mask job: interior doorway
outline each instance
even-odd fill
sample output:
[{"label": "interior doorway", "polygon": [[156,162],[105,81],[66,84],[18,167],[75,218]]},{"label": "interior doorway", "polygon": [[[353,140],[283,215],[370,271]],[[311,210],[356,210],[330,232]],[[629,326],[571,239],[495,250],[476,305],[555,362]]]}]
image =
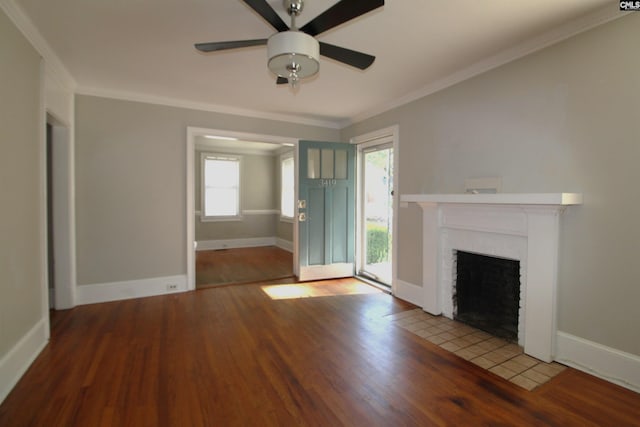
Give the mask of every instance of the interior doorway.
[{"label": "interior doorway", "polygon": [[45,150],[46,210],[47,248],[48,268],[47,276],[49,299],[49,308],[62,309],[68,309],[75,306],[76,273],[75,254],[75,241],[74,186],[73,147],[72,134],[68,125],[51,114],[46,113]]},{"label": "interior doorway", "polygon": [[[296,152],[297,139],[203,128],[188,127],[187,135],[187,290],[205,287],[250,282],[296,275],[297,255],[297,227],[293,205],[294,188],[286,194],[291,194],[290,208],[282,205],[283,170],[297,163]],[[296,180],[288,179],[293,186]],[[231,179],[230,170],[236,178]]]},{"label": "interior doorway", "polygon": [[55,267],[54,244],[54,231],[53,208],[53,158],[52,154],[53,132],[53,125],[48,121],[46,124],[46,206],[47,228],[47,268],[49,308],[51,309],[55,307]]}]

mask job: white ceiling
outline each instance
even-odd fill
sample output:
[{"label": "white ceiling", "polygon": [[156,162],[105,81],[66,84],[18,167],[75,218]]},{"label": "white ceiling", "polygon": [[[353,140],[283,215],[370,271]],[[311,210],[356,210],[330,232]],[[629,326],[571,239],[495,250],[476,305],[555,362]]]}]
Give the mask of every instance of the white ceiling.
[{"label": "white ceiling", "polygon": [[[275,31],[259,15],[239,0],[14,0],[29,18],[76,81],[78,92],[131,98],[168,99],[184,104],[207,105],[214,110],[278,116],[295,116],[302,121],[341,124],[381,111],[455,79],[492,65],[488,58],[506,59],[505,51],[514,48],[533,50],[532,40],[544,43],[550,39],[543,34],[562,39],[559,27],[580,29],[571,23],[587,22],[590,16],[601,15],[605,6],[618,11],[618,1],[605,0],[387,0],[385,6],[318,36],[319,40],[375,55],[377,59],[368,70],[361,71],[322,57],[319,75],[303,82],[296,93],[285,85],[278,86],[266,66],[266,46],[207,54],[198,53],[192,45],[197,42],[266,38]],[[333,5],[337,0],[307,0],[303,14],[298,20],[299,27]],[[289,23],[280,0],[268,0],[269,4]]]}]

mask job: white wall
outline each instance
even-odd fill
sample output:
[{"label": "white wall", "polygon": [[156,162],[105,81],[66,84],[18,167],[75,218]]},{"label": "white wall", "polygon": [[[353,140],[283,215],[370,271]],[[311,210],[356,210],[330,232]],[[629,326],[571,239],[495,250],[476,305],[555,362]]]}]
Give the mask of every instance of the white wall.
[{"label": "white wall", "polygon": [[[564,332],[633,355],[640,355],[640,338],[637,328],[640,322],[637,249],[640,233],[637,222],[640,217],[640,200],[636,195],[635,185],[640,181],[640,131],[637,122],[640,109],[640,56],[634,52],[633,41],[640,39],[640,13],[630,15],[424,98],[344,129],[342,140],[398,123],[400,131],[400,193],[434,193],[463,192],[464,178],[502,176],[504,192],[580,192],[584,194],[584,206],[567,209],[562,218],[561,254],[559,285],[559,329]],[[411,207],[399,211],[399,275],[402,280],[421,285],[420,209]]]}]

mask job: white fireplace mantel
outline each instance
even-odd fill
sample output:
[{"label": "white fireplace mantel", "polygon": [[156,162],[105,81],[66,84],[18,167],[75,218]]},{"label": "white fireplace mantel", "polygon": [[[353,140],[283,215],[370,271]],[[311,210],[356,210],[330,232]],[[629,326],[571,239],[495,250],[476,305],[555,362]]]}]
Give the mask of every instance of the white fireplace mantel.
[{"label": "white fireplace mantel", "polygon": [[521,265],[521,313],[519,321],[519,339],[526,353],[545,361],[553,361],[555,354],[556,328],[556,308],[559,228],[559,215],[568,205],[578,205],[582,203],[582,195],[575,193],[500,193],[496,194],[410,194],[401,196],[401,201],[417,203],[423,211],[423,309],[428,312],[452,317],[452,259],[455,249],[519,260]]},{"label": "white fireplace mantel", "polygon": [[406,202],[413,202],[421,204],[495,204],[518,205],[545,205],[562,207],[562,206],[582,204],[582,195],[578,193],[496,193],[494,194],[409,194],[401,196],[401,201]]}]

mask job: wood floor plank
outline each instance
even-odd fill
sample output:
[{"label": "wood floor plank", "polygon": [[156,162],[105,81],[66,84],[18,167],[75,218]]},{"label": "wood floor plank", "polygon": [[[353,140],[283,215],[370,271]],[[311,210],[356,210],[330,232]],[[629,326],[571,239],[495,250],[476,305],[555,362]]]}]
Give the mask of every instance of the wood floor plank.
[{"label": "wood floor plank", "polygon": [[254,282],[289,277],[293,277],[293,257],[292,253],[275,246],[266,246],[262,247],[255,247],[200,251],[196,251],[196,287],[201,288]]},{"label": "wood floor plank", "polygon": [[52,340],[0,407],[0,426],[380,426],[485,425],[544,426],[637,425],[640,418],[640,395],[569,368],[531,393],[396,326],[384,316],[416,307],[351,279],[297,284],[286,281],[214,288],[187,293],[77,307],[52,314]]}]

